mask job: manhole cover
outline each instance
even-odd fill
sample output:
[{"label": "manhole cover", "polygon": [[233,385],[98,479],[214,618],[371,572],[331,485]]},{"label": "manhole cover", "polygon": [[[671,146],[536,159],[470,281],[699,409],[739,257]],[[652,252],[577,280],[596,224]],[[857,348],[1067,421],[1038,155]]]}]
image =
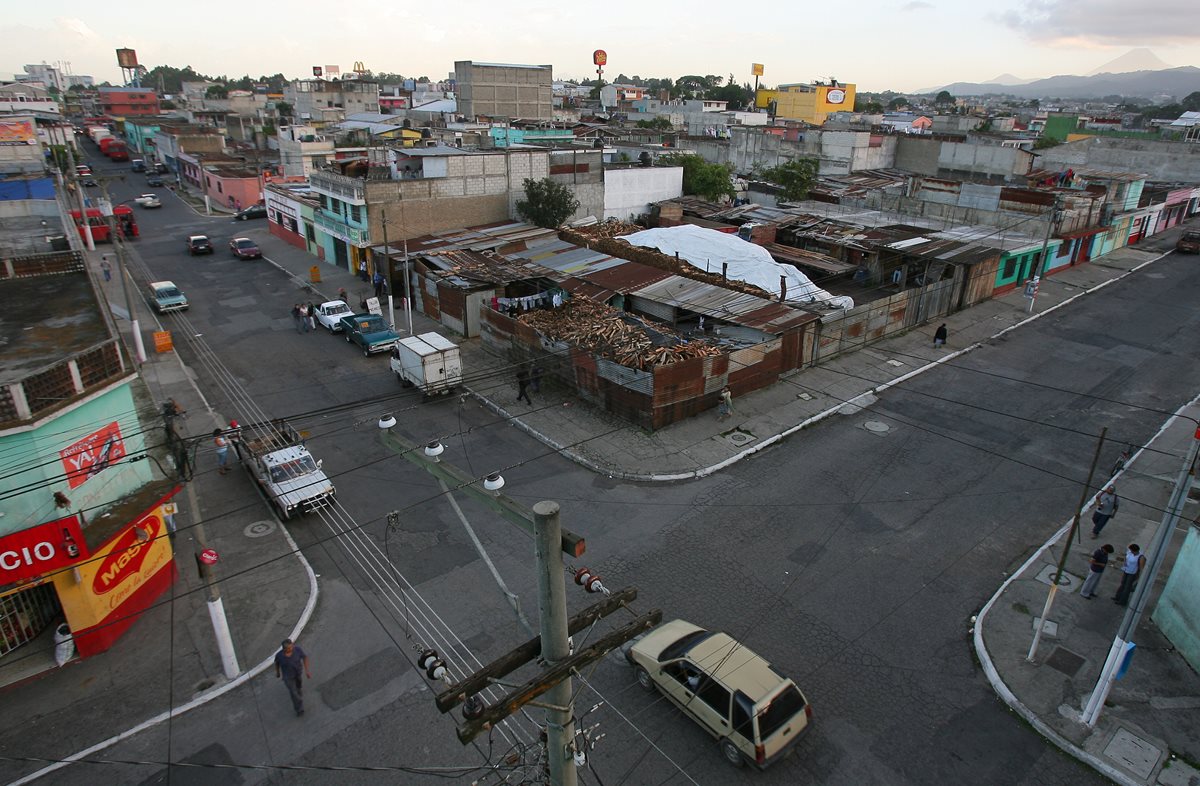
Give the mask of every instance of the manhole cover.
[{"label": "manhole cover", "polygon": [[1056,647],[1047,659],[1045,664],[1072,678],[1073,678],[1085,662],[1084,658],[1062,647]]},{"label": "manhole cover", "polygon": [[871,420],[864,423],[864,428],[870,432],[878,434],[886,433],[890,430],[890,426],[884,422]]},{"label": "manhole cover", "polygon": [[252,538],[260,538],[268,535],[274,532],[277,526],[275,521],[263,520],[252,523],[243,530],[245,536]]},{"label": "manhole cover", "polygon": [[1143,779],[1149,778],[1163,753],[1159,748],[1124,728],[1119,728],[1111,740],[1104,748],[1104,755]]},{"label": "manhole cover", "polygon": [[726,435],[725,434],[725,439],[735,445],[745,445],[755,440],[754,436],[748,433],[741,431],[734,431]]}]

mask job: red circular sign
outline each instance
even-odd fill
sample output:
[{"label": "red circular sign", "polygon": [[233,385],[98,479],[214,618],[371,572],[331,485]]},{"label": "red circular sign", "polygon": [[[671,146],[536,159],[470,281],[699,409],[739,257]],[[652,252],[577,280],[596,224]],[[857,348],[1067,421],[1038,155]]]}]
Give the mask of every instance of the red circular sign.
[{"label": "red circular sign", "polygon": [[207,565],[213,565],[217,563],[219,559],[218,553],[212,549],[205,549],[200,552],[199,557],[201,562]]}]

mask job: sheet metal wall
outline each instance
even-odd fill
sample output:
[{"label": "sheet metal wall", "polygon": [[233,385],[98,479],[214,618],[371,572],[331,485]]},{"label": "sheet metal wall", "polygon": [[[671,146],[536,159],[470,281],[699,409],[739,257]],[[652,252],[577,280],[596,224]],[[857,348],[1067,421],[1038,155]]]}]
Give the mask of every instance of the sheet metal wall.
[{"label": "sheet metal wall", "polygon": [[856,308],[822,317],[819,323],[818,346],[810,364],[817,365],[841,354],[857,350],[894,334],[899,333],[948,314],[953,310],[958,282],[949,278],[923,288],[906,290],[884,299],[880,299]]}]

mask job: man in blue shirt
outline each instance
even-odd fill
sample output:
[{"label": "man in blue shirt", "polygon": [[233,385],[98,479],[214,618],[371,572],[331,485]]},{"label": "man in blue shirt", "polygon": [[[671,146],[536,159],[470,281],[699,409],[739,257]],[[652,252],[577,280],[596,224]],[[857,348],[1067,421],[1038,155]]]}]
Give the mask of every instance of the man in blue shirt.
[{"label": "man in blue shirt", "polygon": [[296,715],[300,716],[304,715],[301,670],[308,679],[312,680],[307,657],[303,650],[293,643],[291,639],[284,639],[281,645],[281,650],[275,655],[275,669],[277,677],[282,678],[291,698]]}]

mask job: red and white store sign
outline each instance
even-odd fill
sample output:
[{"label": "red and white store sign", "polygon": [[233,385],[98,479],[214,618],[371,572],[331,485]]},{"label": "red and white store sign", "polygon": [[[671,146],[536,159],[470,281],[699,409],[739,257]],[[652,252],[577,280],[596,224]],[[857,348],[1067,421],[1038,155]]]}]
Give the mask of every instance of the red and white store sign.
[{"label": "red and white store sign", "polygon": [[73,563],[89,556],[77,515],[49,522],[0,538],[0,587],[68,567]]},{"label": "red and white store sign", "polygon": [[114,421],[59,452],[60,458],[71,488],[76,488],[125,456],[126,452],[118,423]]}]

